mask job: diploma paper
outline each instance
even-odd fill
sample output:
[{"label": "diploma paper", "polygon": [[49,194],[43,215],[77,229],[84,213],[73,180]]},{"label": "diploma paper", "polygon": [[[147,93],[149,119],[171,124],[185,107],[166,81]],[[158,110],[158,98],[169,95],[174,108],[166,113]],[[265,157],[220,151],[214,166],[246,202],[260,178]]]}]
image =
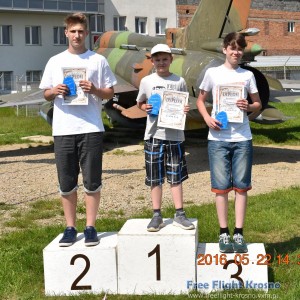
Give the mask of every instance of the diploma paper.
[{"label": "diploma paper", "polygon": [[63,72],[64,78],[69,76],[73,78],[76,85],[76,95],[72,96],[70,96],[66,95],[64,98],[63,105],[88,105],[88,98],[87,96],[79,85],[79,81],[82,80],[86,80],[86,75],[87,71],[86,68],[63,68]]},{"label": "diploma paper", "polygon": [[169,91],[164,91],[163,93],[161,106],[158,118],[158,126],[161,127],[184,130],[186,117],[184,110],[185,105],[187,105],[189,96],[189,92]]},{"label": "diploma paper", "polygon": [[244,113],[244,111],[237,107],[236,102],[240,99],[244,99],[244,86],[240,85],[220,85],[217,89],[217,98],[216,96],[217,103],[216,108],[218,112],[222,111],[226,112],[228,118],[228,122],[230,122],[243,123]]}]

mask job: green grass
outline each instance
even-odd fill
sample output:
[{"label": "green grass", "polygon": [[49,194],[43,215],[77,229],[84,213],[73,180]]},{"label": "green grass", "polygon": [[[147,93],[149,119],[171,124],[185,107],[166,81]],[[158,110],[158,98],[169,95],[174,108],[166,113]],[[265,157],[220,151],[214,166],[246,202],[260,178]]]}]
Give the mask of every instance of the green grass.
[{"label": "green grass", "polygon": [[[275,143],[281,145],[300,145],[300,103],[270,103],[275,107],[281,111],[286,116],[294,117],[280,124],[268,125],[264,125],[252,122],[251,123],[251,127],[253,135],[253,140],[254,144],[266,145]],[[20,143],[27,143],[30,141],[21,139],[23,137],[35,135],[42,135],[51,136],[51,128],[47,122],[40,117],[34,117],[16,116],[15,109],[13,108],[0,108],[0,145]],[[102,116],[105,127],[108,131],[106,135],[106,140],[117,141],[115,140],[121,141],[127,138],[127,142],[130,143],[130,138],[125,136],[119,137],[113,137],[109,138],[109,131],[111,125],[105,113]],[[207,130],[201,130],[204,132],[203,139],[206,139],[207,135]]]},{"label": "green grass", "polygon": [[254,144],[260,145],[273,144],[275,143],[279,145],[300,145],[300,103],[270,103],[279,110],[287,117],[294,117],[284,122],[279,124],[269,125],[264,125],[252,122],[251,123],[251,128],[253,136],[253,140]]},{"label": "green grass", "polygon": [[36,135],[40,135],[51,136],[51,128],[47,122],[40,117],[36,116],[34,117],[16,116],[14,108],[0,108],[0,121],[1,119],[0,128],[0,145],[12,144],[19,143],[27,143],[30,141],[21,139],[23,137]]},{"label": "green grass", "polygon": [[[264,243],[266,250],[272,257],[271,265],[268,269],[269,282],[280,282],[280,289],[268,291],[268,295],[274,299],[293,300],[299,299],[300,295],[300,225],[299,221],[300,209],[299,197],[300,193],[300,185],[282,190],[277,190],[267,194],[249,197],[249,201],[245,229],[245,234],[249,243]],[[27,211],[12,210],[12,213],[23,221],[13,225],[14,231],[2,236],[0,240],[0,259],[1,263],[0,274],[0,299],[50,299],[44,296],[43,257],[43,248],[53,240],[57,235],[63,231],[63,227],[58,225],[44,226],[37,225],[40,218],[44,216],[44,212],[52,211],[52,216],[46,214],[48,218],[61,216],[61,208],[58,200],[41,200],[32,204]],[[199,242],[216,242],[218,238],[218,225],[215,207],[212,203],[199,206],[186,206],[187,215],[198,219],[199,233]],[[97,228],[99,232],[108,232],[119,231],[126,221],[121,211],[108,218],[100,218],[97,222]],[[188,299],[188,295],[144,296],[108,295],[108,299]],[[255,297],[252,295],[262,295],[261,292],[250,290],[240,290],[238,291],[227,291],[220,294],[224,296],[237,293],[246,297]],[[82,295],[77,297],[50,297],[54,299],[102,299],[104,295]],[[234,227],[233,202],[230,202],[229,217],[230,228]],[[132,217],[133,218],[151,218],[151,209]],[[290,262],[279,264],[277,257],[279,254],[283,259],[288,253]],[[173,207],[169,207],[163,212],[165,217],[173,217]],[[84,227],[84,220],[79,220],[78,230],[82,231]]]}]

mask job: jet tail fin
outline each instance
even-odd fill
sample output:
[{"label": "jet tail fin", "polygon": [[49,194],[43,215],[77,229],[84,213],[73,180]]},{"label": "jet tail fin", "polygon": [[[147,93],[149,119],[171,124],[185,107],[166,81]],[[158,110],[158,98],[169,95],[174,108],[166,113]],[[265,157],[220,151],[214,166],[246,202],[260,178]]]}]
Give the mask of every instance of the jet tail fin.
[{"label": "jet tail fin", "polygon": [[181,48],[189,50],[200,50],[206,43],[217,42],[219,47],[221,40],[227,33],[244,29],[246,25],[251,3],[251,0],[202,0],[199,5],[190,23],[184,28],[173,32],[173,45],[177,48]]}]

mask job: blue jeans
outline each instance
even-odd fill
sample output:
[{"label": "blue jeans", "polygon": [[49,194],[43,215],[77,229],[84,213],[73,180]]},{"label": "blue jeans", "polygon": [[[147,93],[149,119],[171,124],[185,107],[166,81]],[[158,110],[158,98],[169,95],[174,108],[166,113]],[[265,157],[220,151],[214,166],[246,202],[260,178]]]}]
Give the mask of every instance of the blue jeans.
[{"label": "blue jeans", "polygon": [[226,194],[232,190],[235,190],[239,192],[245,192],[251,189],[252,158],[253,154],[252,140],[250,140],[239,142],[228,142],[208,140],[208,150],[211,180],[211,190],[216,193]]}]

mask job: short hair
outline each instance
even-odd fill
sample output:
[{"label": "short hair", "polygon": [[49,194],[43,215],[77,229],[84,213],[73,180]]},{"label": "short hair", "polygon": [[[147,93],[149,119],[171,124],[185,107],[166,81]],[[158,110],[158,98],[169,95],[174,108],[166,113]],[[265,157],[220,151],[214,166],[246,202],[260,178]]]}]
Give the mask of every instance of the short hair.
[{"label": "short hair", "polygon": [[247,47],[247,43],[244,35],[240,33],[234,32],[230,32],[232,33],[227,34],[224,39],[223,42],[223,47],[226,48],[229,46],[235,47],[237,45],[243,49]]},{"label": "short hair", "polygon": [[82,13],[75,13],[67,15],[65,19],[64,20],[64,25],[67,29],[68,27],[68,26],[80,23],[80,24],[84,25],[87,30],[88,26],[88,23],[86,15]]}]

